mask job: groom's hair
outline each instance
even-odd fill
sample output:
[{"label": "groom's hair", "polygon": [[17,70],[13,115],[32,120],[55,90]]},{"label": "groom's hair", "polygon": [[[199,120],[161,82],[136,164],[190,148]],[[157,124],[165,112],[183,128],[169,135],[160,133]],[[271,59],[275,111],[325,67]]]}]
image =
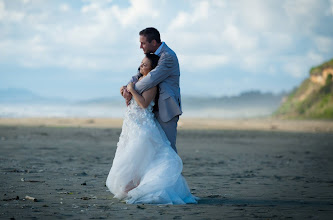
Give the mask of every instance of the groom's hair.
[{"label": "groom's hair", "polygon": [[147,27],[149,28],[146,28],[139,32],[139,35],[142,35],[146,37],[148,42],[150,43],[153,41],[151,40],[156,40],[157,43],[161,43],[160,35],[159,31],[155,28],[151,27]]}]

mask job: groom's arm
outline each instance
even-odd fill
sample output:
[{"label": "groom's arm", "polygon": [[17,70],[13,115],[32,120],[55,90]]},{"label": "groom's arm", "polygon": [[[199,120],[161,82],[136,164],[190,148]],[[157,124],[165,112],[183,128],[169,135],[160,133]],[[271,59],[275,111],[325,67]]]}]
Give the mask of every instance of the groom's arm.
[{"label": "groom's arm", "polygon": [[142,75],[140,72],[140,67],[139,67],[136,75],[132,76],[131,80],[127,83],[127,85],[132,82],[132,83],[136,83]]},{"label": "groom's arm", "polygon": [[135,84],[135,90],[140,94],[149,89],[156,86],[165,79],[170,76],[173,65],[179,65],[177,64],[176,64],[173,57],[169,54],[162,54],[159,60],[157,67],[151,71],[142,79],[136,83]]}]

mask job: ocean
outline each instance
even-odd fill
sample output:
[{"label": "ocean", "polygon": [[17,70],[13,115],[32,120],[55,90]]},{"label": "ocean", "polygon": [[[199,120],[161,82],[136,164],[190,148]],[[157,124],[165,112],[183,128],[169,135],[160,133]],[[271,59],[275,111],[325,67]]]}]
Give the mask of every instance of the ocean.
[{"label": "ocean", "polygon": [[[126,105],[124,104],[91,104],[34,104],[22,103],[24,104],[14,103],[6,104],[2,103],[0,106],[0,117],[5,118],[47,117],[72,118],[84,118],[88,117],[105,118],[122,118],[126,109]],[[183,108],[183,112],[182,117],[193,118],[242,118],[265,117],[271,115],[275,109],[269,106],[268,107],[258,106],[236,107],[232,107],[228,108],[207,106],[202,108],[195,108],[191,106],[184,105]]]}]

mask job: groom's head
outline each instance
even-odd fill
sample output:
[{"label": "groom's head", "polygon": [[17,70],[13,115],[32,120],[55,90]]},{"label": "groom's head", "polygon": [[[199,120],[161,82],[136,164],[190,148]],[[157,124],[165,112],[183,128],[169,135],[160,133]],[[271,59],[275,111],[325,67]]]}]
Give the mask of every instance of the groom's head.
[{"label": "groom's head", "polygon": [[144,53],[146,54],[149,53],[154,53],[158,48],[161,44],[160,34],[158,30],[152,27],[149,27],[145,29],[141,31],[140,30],[139,36],[140,34],[140,48],[142,48]]}]

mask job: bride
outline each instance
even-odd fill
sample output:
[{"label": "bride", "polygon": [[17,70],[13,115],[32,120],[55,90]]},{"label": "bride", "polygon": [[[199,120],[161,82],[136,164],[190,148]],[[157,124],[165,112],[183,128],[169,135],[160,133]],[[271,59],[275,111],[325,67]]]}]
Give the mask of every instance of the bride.
[{"label": "bride", "polygon": [[[153,110],[155,103],[154,99],[157,93],[157,88],[156,86],[140,94],[135,91],[133,83],[127,85],[128,92],[132,93],[133,97],[128,106],[126,111],[120,136],[112,166],[106,181],[106,185],[114,197],[125,201],[130,204],[140,203],[161,204],[176,204],[197,203],[198,198],[192,195],[185,179],[181,174],[183,166],[182,160],[173,149],[163,130],[154,115]],[[140,66],[140,72],[142,76],[139,80],[146,76],[149,72],[157,66],[159,57],[154,54],[146,54]]]}]

